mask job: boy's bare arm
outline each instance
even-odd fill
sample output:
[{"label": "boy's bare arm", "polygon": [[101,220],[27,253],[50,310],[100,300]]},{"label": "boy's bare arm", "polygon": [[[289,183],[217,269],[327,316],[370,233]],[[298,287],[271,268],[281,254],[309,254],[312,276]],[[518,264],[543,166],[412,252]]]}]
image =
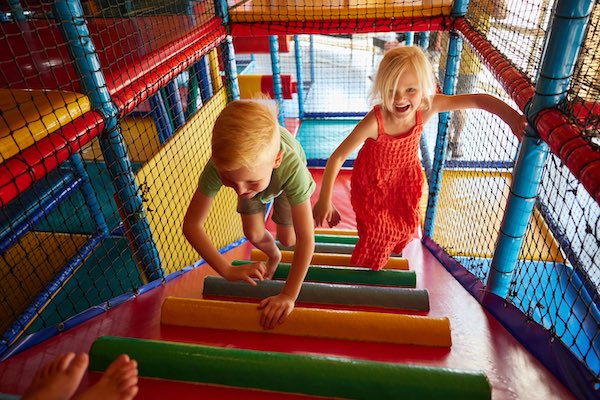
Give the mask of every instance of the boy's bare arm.
[{"label": "boy's bare arm", "polygon": [[262,300],[258,308],[263,310],[260,322],[265,329],[272,329],[278,324],[283,323],[292,311],[304,280],[314,251],[314,226],[311,211],[310,201],[308,200],[298,205],[292,207],[292,215],[296,237],[296,243],[292,265],[285,285],[280,294]]},{"label": "boy's bare arm", "polygon": [[262,263],[251,264],[241,267],[232,267],[228,261],[221,255],[212,242],[205,230],[204,225],[212,204],[213,198],[207,196],[197,190],[192,199],[184,218],[183,228],[183,232],[187,240],[201,256],[215,271],[228,280],[243,280],[255,286],[256,282],[251,278],[257,278],[262,280],[266,269]]},{"label": "boy's bare arm", "polygon": [[298,205],[292,207],[292,216],[296,237],[296,243],[293,260],[287,280],[282,293],[291,297],[296,300],[300,292],[301,286],[307,273],[314,251],[315,244],[314,239],[314,223],[312,218],[310,200],[306,201]]}]

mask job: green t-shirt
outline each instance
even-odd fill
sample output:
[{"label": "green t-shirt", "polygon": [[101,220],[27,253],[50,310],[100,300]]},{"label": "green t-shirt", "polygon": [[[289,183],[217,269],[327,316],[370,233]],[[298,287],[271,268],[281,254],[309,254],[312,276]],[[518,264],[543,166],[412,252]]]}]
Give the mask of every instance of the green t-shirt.
[{"label": "green t-shirt", "polygon": [[[283,153],[282,161],[279,167],[274,169],[269,186],[263,191],[254,196],[265,204],[269,202],[282,193],[285,193],[289,201],[292,206],[297,205],[309,200],[315,189],[316,185],[311,175],[306,166],[306,156],[299,142],[284,128],[280,127],[281,141],[281,149]],[[209,197],[215,197],[218,192],[223,185],[211,156],[200,177],[199,184],[199,188],[202,193]]]}]

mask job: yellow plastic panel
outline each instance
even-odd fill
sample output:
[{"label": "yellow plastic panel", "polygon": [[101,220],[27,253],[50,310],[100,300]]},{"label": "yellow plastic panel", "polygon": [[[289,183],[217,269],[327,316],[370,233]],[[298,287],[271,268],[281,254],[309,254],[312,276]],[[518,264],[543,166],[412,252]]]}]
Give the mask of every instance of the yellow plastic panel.
[{"label": "yellow plastic panel", "polygon": [[81,94],[62,91],[20,90],[0,89],[0,163],[16,154],[90,110],[90,103],[88,98]]},{"label": "yellow plastic panel", "polygon": [[297,1],[279,0],[250,0],[230,9],[229,14],[233,22],[305,21],[330,19],[339,20],[374,18],[407,18],[440,16],[444,15],[450,16],[452,5],[452,0],[426,0],[422,1],[406,0],[301,0]]},{"label": "yellow plastic panel", "polygon": [[[223,88],[213,96],[194,117],[187,122],[159,151],[155,156],[136,173],[136,179],[141,189],[145,207],[152,232],[166,273],[170,273],[194,263],[200,256],[189,244],[182,233],[182,223],[188,204],[196,190],[200,174],[210,155],[210,141],[213,124],[220,111],[226,106],[227,97]],[[237,197],[232,189],[225,188],[220,191],[215,200],[205,226],[208,233],[216,247],[220,248],[243,237],[241,220],[236,211]]]},{"label": "yellow plastic panel", "polygon": [[448,318],[436,318],[387,313],[306,308],[295,308],[285,322],[270,330],[264,330],[260,324],[260,313],[256,304],[224,301],[191,299],[168,297],[163,304],[160,323],[181,326],[279,334],[374,342],[444,347],[451,347],[450,323]]},{"label": "yellow plastic panel", "polygon": [[[151,159],[159,151],[160,145],[154,121],[151,117],[129,117],[122,118],[119,122],[121,130],[130,159],[134,162],[138,162],[143,163]],[[98,139],[96,138],[82,151],[82,155],[85,160],[99,161],[103,159]]]},{"label": "yellow plastic panel", "polygon": [[[311,265],[347,266],[352,266],[350,262],[351,256],[350,254],[318,253],[314,253],[311,261]],[[409,268],[408,259],[397,257],[390,257],[383,269],[408,270]],[[251,254],[251,259],[257,261],[266,261],[267,257],[265,253],[258,249],[252,249]],[[293,260],[293,251],[282,250],[282,258],[281,262],[286,262],[291,263]]]},{"label": "yellow plastic panel", "polygon": [[[436,215],[434,241],[442,246],[450,254],[456,256],[492,258],[495,244],[500,227],[512,177],[509,172],[498,172],[467,170],[444,170],[438,211]],[[557,243],[539,213],[535,209],[525,240],[525,244],[521,252],[521,259],[564,262]]]},{"label": "yellow plastic panel", "polygon": [[86,242],[89,237],[81,235],[73,235],[53,233],[29,232],[24,236],[0,258],[0,292],[4,297],[3,303],[5,307],[0,307],[0,330],[4,331],[15,318],[15,313],[20,314],[42,290],[64,267],[67,263]]},{"label": "yellow plastic panel", "polygon": [[253,75],[238,75],[238,81],[240,92],[240,98],[245,99],[251,99],[256,97],[262,93],[261,80],[262,82],[262,75],[251,74]]}]

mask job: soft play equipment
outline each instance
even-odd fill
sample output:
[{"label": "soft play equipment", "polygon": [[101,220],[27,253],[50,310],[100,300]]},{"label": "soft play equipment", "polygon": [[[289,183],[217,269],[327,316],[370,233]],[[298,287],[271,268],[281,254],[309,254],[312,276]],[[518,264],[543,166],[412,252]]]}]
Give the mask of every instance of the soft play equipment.
[{"label": "soft play equipment", "polygon": [[162,324],[192,327],[268,333],[376,342],[444,347],[451,347],[450,321],[446,318],[436,318],[398,314],[296,307],[284,323],[266,331],[259,323],[260,313],[255,304],[249,303],[169,297],[163,303],[161,317]]}]

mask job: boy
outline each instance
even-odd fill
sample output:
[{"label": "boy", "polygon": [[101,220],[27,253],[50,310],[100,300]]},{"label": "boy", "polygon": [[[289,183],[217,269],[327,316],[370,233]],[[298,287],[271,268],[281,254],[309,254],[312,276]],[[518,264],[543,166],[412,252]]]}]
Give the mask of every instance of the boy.
[{"label": "boy", "polygon": [[[274,199],[273,219],[277,227],[277,237],[284,246],[295,246],[293,263],[286,283],[280,294],[262,300],[258,306],[262,311],[260,324],[266,329],[271,329],[283,322],[292,311],[314,251],[314,226],[310,198],[315,189],[315,184],[306,166],[306,157],[300,145],[286,129],[280,127],[273,112],[263,103],[247,101],[234,101],[227,105],[215,122],[212,139],[212,156],[201,175],[198,188],[191,201],[184,219],[183,232],[189,242],[212,268],[229,281],[245,280],[252,285],[256,285],[253,279],[271,279],[282,256],[272,236],[266,229],[264,220],[265,204]],[[215,196],[223,185],[233,188],[238,195],[238,212],[241,216],[244,234],[253,245],[268,254],[267,264],[255,263],[244,266],[231,266],[210,241],[204,228],[204,224]]]}]

